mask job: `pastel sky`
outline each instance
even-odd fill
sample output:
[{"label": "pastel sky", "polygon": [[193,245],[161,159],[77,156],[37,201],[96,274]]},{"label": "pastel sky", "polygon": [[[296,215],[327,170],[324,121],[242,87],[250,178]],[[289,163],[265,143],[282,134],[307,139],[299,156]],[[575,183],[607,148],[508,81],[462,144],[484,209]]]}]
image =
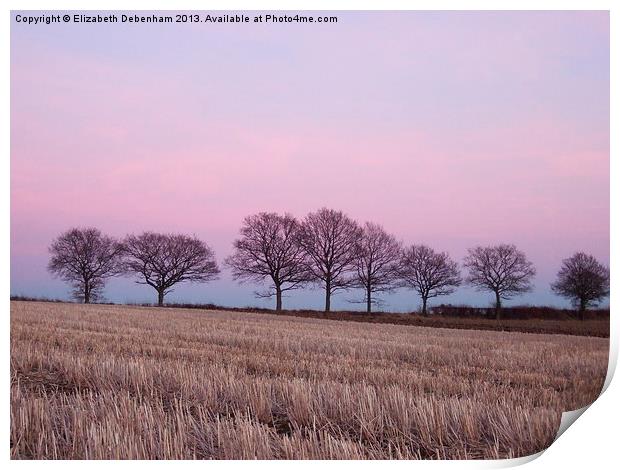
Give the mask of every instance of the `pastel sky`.
[{"label": "pastel sky", "polygon": [[[357,220],[378,222],[406,243],[426,243],[461,260],[471,245],[513,242],[537,265],[536,289],[510,303],[569,305],[548,291],[562,259],[581,249],[609,264],[609,15],[605,12],[340,12],[338,24],[106,24],[24,25],[13,20],[11,32],[11,294],[68,298],[70,288],[47,274],[48,244],[58,234],[71,226],[95,226],[114,236],[146,230],[195,234],[213,246],[220,262],[229,254],[243,217],[259,211],[289,212],[298,217],[324,206],[341,209]],[[237,285],[225,269],[220,280],[206,285],[180,286],[167,300],[216,303],[233,306],[271,306],[273,302],[254,298],[255,285]],[[154,302],[155,292],[128,279],[115,279],[105,289],[109,301]],[[319,289],[291,293],[284,306],[321,308],[323,297]],[[440,301],[489,306],[493,296],[463,288]],[[408,311],[420,303],[412,292],[402,291],[386,298],[385,310]],[[353,291],[336,296],[335,308],[362,308],[347,301],[362,299],[363,293]]]}]

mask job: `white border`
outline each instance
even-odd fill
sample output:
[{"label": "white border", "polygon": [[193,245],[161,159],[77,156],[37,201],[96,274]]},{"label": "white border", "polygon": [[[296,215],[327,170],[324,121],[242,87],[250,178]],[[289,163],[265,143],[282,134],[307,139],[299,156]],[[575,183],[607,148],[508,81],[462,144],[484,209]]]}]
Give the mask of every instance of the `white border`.
[{"label": "white border", "polygon": [[[609,10],[611,25],[611,114],[610,118],[611,152],[611,246],[612,294],[610,304],[612,312],[610,370],[607,381],[608,389],[583,415],[576,426],[571,426],[539,459],[526,458],[509,461],[387,462],[321,462],[321,465],[344,467],[377,465],[467,468],[494,468],[518,465],[533,460],[529,468],[584,468],[606,468],[616,462],[617,432],[616,421],[619,416],[620,388],[616,381],[609,383],[617,361],[619,324],[615,319],[615,294],[618,290],[617,273],[618,251],[612,241],[617,241],[620,189],[613,183],[618,181],[618,120],[619,98],[615,84],[620,83],[618,36],[620,4],[609,0],[578,1],[574,0],[555,1],[551,0],[494,1],[486,0],[469,1],[445,0],[386,0],[373,2],[362,0],[354,2],[339,0],[292,1],[264,0],[200,1],[183,0],[175,2],[156,0],[148,2],[114,0],[106,2],[95,0],[87,3],[75,0],[53,1],[21,1],[9,0],[2,3],[4,12],[0,37],[0,59],[5,68],[2,77],[1,149],[0,167],[3,221],[10,221],[10,71],[10,10],[19,10],[260,10],[472,10]],[[4,223],[0,229],[0,239],[3,262],[0,267],[0,284],[4,293],[3,322],[1,331],[4,354],[1,373],[3,405],[0,409],[3,424],[0,437],[8,464],[14,466],[26,467],[39,466],[42,462],[25,462],[9,461],[9,354],[10,238],[9,224]],[[284,468],[290,464],[284,461],[254,462],[236,461],[219,461],[208,464],[221,468],[234,468],[240,466],[264,466]],[[81,466],[82,462],[56,462],[44,463],[52,468]],[[121,467],[144,466],[143,462],[117,462]],[[317,464],[311,461],[295,463],[301,467],[310,468]],[[97,467],[109,464],[95,461],[87,464]],[[168,465],[164,462],[148,462],[149,466]],[[205,465],[201,463],[183,462],[184,465]]]}]

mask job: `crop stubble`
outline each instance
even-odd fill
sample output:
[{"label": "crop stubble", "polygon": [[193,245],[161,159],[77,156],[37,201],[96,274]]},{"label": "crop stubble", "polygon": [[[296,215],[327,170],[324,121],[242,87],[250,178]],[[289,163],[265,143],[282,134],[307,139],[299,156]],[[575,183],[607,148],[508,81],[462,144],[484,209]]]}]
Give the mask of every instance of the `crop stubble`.
[{"label": "crop stubble", "polygon": [[337,459],[504,458],[528,455],[548,447],[557,432],[562,411],[580,408],[594,401],[601,390],[607,370],[609,340],[605,338],[413,327],[238,312],[25,302],[11,302],[11,457],[17,459],[181,459],[204,458],[227,459]]}]

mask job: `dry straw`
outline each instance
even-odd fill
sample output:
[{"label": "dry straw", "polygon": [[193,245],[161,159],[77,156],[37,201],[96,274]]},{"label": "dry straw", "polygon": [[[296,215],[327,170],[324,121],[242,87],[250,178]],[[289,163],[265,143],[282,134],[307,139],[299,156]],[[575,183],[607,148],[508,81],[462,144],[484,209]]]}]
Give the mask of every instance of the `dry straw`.
[{"label": "dry straw", "polygon": [[507,458],[535,453],[552,443],[562,411],[580,408],[594,401],[601,389],[607,368],[609,339],[603,338],[413,327],[397,325],[356,323],[238,312],[203,312],[194,310],[19,302],[11,303],[11,457],[23,459],[203,459],[334,459]]}]

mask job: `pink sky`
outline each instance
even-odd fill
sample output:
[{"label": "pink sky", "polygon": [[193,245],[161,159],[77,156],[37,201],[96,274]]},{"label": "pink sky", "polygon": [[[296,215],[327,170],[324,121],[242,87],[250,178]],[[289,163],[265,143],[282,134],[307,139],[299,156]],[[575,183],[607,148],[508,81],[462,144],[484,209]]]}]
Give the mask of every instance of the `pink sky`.
[{"label": "pink sky", "polygon": [[[115,236],[146,230],[193,232],[213,246],[220,261],[229,253],[243,216],[260,211],[287,211],[299,217],[324,205],[341,209],[360,221],[378,221],[406,243],[426,243],[461,260],[469,246],[500,242],[516,243],[538,267],[535,291],[513,302],[567,305],[549,293],[549,285],[562,259],[581,249],[609,264],[609,18],[606,12],[552,12],[456,13],[452,12],[358,13],[340,13],[336,25],[83,25],[11,26],[11,293],[66,298],[69,289],[46,273],[47,247],[52,238],[70,226],[95,226]],[[170,300],[210,301],[230,305],[272,305],[251,295],[256,286],[237,286],[225,270],[220,281],[208,285],[179,288]],[[151,301],[154,293],[128,279],[113,280],[105,294],[113,301]],[[464,288],[443,301],[490,304],[490,296]],[[419,304],[412,293],[403,292],[387,298],[387,308],[406,310]],[[293,293],[287,305],[321,307],[321,293]],[[339,307],[362,294],[353,292],[341,295]]]}]

